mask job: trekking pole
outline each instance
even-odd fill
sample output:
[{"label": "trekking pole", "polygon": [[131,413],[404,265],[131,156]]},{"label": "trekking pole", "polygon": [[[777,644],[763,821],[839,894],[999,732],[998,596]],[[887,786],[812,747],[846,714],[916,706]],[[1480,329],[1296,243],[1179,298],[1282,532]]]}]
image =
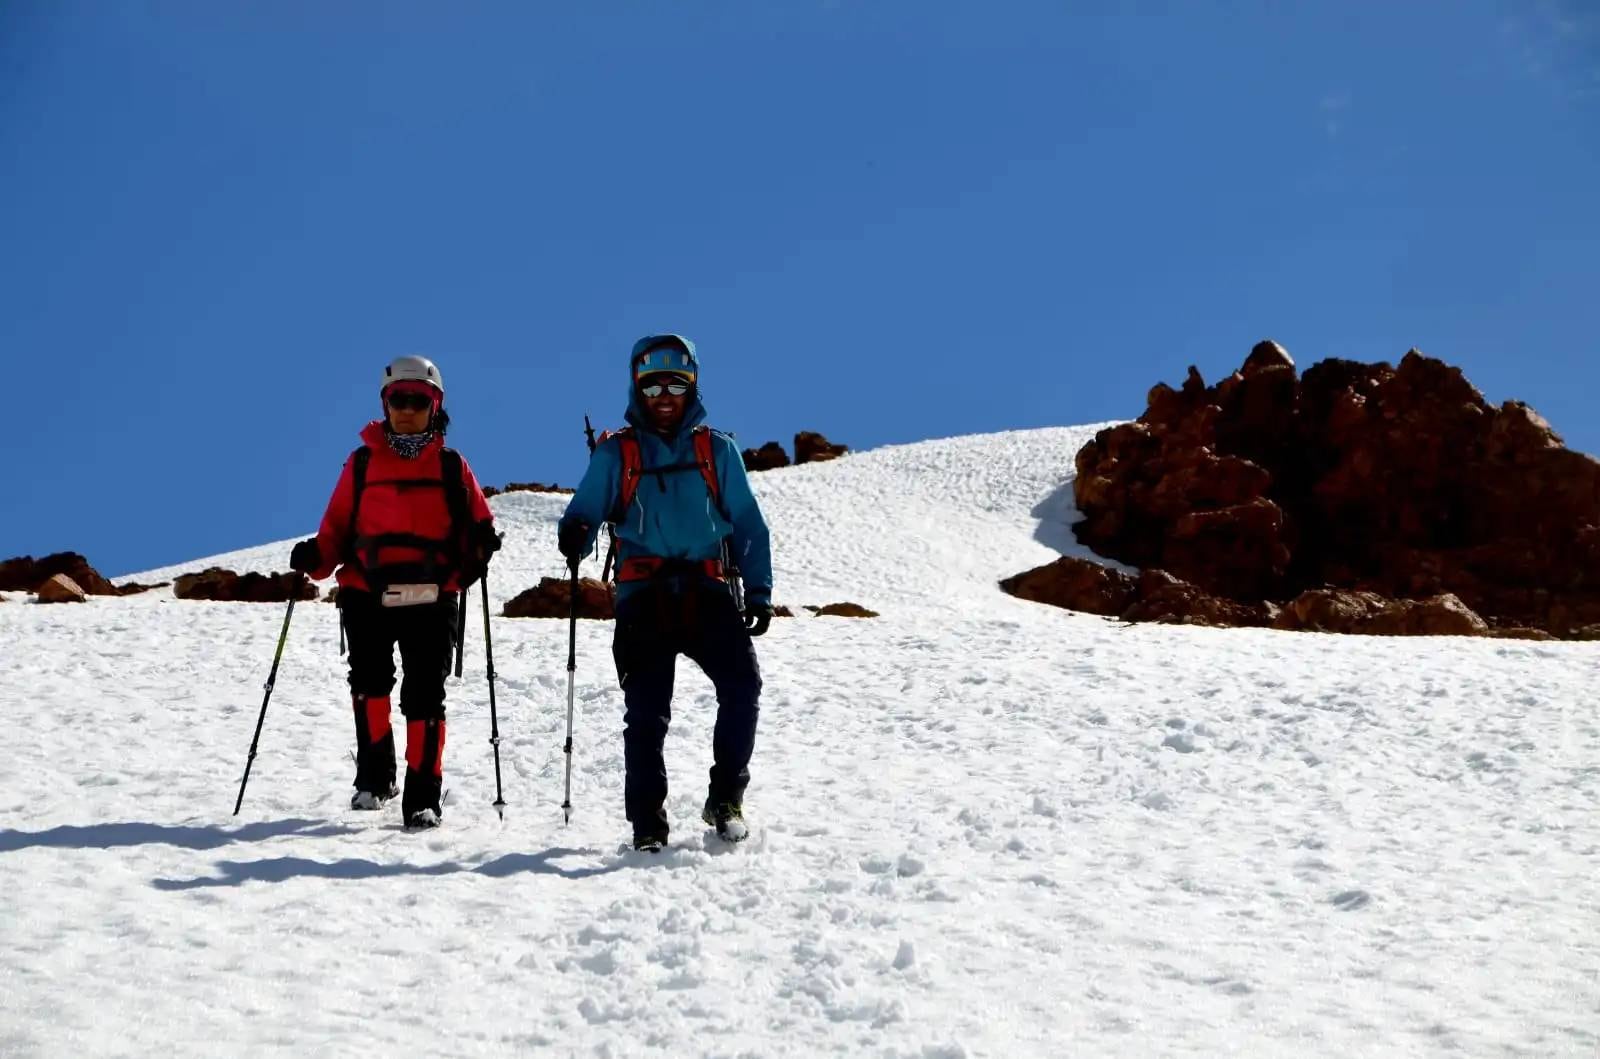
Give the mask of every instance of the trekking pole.
[{"label": "trekking pole", "polygon": [[[563,806],[565,823],[570,824],[571,808],[571,781],[576,661],[576,626],[578,610],[580,559],[568,559],[571,573],[569,587],[569,654],[567,664],[568,683],[567,696],[567,731],[564,751],[566,758],[566,774]],[[588,449],[592,457],[597,445],[594,431],[589,416],[584,414],[585,432]],[[603,580],[609,578],[612,555],[608,552]]]},{"label": "trekking pole", "polygon": [[579,576],[579,561],[573,558],[568,562],[571,570],[569,624],[569,654],[567,662],[567,730],[564,752],[566,756],[566,776],[563,806],[566,824],[570,824],[571,806],[571,783],[576,659],[575,649],[578,608]]},{"label": "trekking pole", "polygon": [[[497,813],[503,821],[505,803],[502,792],[500,755],[499,751],[500,739],[498,730],[495,688],[495,673],[492,655],[492,643],[490,631],[490,615],[487,582],[487,571],[485,570],[482,580],[482,604],[484,623],[486,666],[488,676],[491,717],[491,736],[490,740],[494,753],[496,788],[496,799],[494,803]],[[463,606],[463,620],[466,611]]]},{"label": "trekking pole", "polygon": [[233,815],[237,816],[240,810],[245,789],[257,750],[266,712],[277,674],[296,600],[292,596],[289,601],[270,671],[265,686],[265,691],[258,720],[250,748]]}]

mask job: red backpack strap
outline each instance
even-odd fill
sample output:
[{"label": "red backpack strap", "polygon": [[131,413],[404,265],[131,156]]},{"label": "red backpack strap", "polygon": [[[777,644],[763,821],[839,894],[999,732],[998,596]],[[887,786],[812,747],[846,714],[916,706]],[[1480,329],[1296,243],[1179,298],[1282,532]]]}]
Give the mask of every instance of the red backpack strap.
[{"label": "red backpack strap", "polygon": [[639,441],[632,428],[624,428],[614,433],[609,433],[600,440],[614,438],[618,441],[621,459],[621,481],[618,502],[611,521],[620,522],[630,507],[637,492],[643,468],[642,453]]},{"label": "red backpack strap", "polygon": [[719,484],[716,471],[714,448],[714,435],[709,427],[702,425],[694,428],[692,437],[696,460],[700,472],[705,481],[712,501],[721,512],[722,506]]},{"label": "red backpack strap", "polygon": [[725,521],[732,523],[732,518],[722,500],[716,465],[715,450],[717,434],[710,428],[703,425],[695,428],[693,438],[696,460],[707,487],[711,500]]}]

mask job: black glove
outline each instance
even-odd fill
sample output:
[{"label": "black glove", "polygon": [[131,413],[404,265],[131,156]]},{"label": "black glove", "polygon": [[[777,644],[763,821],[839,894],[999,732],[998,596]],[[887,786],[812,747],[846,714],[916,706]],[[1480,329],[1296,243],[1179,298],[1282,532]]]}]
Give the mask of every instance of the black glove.
[{"label": "black glove", "polygon": [[475,523],[466,533],[466,550],[462,566],[462,588],[469,588],[485,576],[490,559],[501,548],[502,536],[495,531],[491,522],[486,520]]},{"label": "black glove", "polygon": [[749,601],[746,605],[743,616],[745,624],[751,636],[756,638],[763,635],[768,631],[775,612],[770,602],[762,601]]},{"label": "black glove", "polygon": [[291,552],[289,563],[291,569],[308,575],[316,571],[322,564],[317,538],[313,537],[300,541],[294,545]]},{"label": "black glove", "polygon": [[558,527],[558,548],[571,564],[576,564],[588,550],[590,527],[582,521],[561,522]]},{"label": "black glove", "polygon": [[473,525],[470,535],[470,548],[479,568],[486,568],[491,558],[502,547],[503,536],[495,530],[492,522],[481,521]]}]

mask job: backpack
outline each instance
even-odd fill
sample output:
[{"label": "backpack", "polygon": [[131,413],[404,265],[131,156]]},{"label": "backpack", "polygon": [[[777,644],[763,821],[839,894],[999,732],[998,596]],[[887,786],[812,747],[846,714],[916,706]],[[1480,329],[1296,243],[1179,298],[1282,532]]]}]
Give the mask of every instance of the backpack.
[{"label": "backpack", "polygon": [[[380,567],[373,561],[379,549],[386,547],[409,547],[444,558],[441,564],[426,558],[423,562],[396,567],[396,576],[390,580],[445,581],[440,572],[460,571],[462,564],[461,542],[470,521],[462,458],[456,450],[446,447],[440,449],[441,478],[387,479],[384,483],[398,486],[443,488],[451,524],[448,538],[442,540],[405,533],[391,533],[365,537],[357,537],[357,520],[371,456],[371,448],[363,445],[352,453],[353,496],[343,561],[359,566],[371,582]],[[373,583],[372,589],[381,593],[381,585]]]},{"label": "backpack", "polygon": [[[706,485],[710,498],[726,522],[732,523],[732,519],[723,501],[716,471],[714,432],[704,424],[691,430],[695,461],[647,468],[643,464],[642,449],[636,432],[632,426],[601,435],[600,443],[615,437],[619,444],[622,468],[618,500],[607,518],[608,527],[613,527],[624,519],[636,496],[642,480],[646,475],[654,475],[662,493],[666,491],[665,474],[698,471]],[[704,571],[710,576],[727,582],[739,610],[743,607],[742,585],[730,538],[723,539],[721,560],[708,560]],[[610,580],[617,542],[613,528],[602,578]],[[646,565],[652,560],[637,557],[629,562]],[[616,565],[618,576],[622,574],[620,562]]]},{"label": "backpack", "polygon": [[718,510],[726,521],[732,522],[722,501],[715,463],[713,431],[702,424],[692,429],[691,436],[694,444],[695,462],[644,468],[640,443],[634,428],[630,427],[604,434],[600,440],[617,439],[621,450],[622,479],[617,503],[607,521],[614,524],[620,522],[633,502],[643,476],[647,474],[654,475],[662,492],[666,491],[664,475],[698,469]]}]

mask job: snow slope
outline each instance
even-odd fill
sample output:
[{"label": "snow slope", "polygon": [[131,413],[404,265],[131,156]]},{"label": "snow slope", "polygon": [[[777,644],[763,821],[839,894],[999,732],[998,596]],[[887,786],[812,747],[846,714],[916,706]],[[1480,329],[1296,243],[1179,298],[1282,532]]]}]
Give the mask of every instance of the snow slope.
[{"label": "snow slope", "polygon": [[[163,592],[67,608],[0,603],[0,704],[10,725],[0,778],[0,1054],[635,1055],[1583,1055],[1600,1053],[1600,728],[1594,706],[1600,646],[1464,639],[1387,640],[1118,624],[1006,598],[994,581],[1072,549],[1070,471],[1091,426],[924,442],[756,476],[774,530],[779,603],[859,602],[884,613],[878,620],[781,619],[759,646],[767,683],[748,812],[756,834],[728,850],[698,822],[715,704],[708,681],[684,663],[669,744],[675,847],[656,858],[622,849],[620,714],[606,624],[580,625],[573,823],[562,826],[566,623],[493,619],[507,819],[496,818],[478,597],[464,681],[451,681],[445,828],[407,835],[397,816],[349,813],[351,725],[331,605],[298,606],[242,814],[230,816],[283,608],[187,602]],[[492,575],[493,605],[560,567],[552,526],[565,498],[513,493],[492,501],[510,540]],[[216,559],[239,570],[282,568],[288,541]]]}]

